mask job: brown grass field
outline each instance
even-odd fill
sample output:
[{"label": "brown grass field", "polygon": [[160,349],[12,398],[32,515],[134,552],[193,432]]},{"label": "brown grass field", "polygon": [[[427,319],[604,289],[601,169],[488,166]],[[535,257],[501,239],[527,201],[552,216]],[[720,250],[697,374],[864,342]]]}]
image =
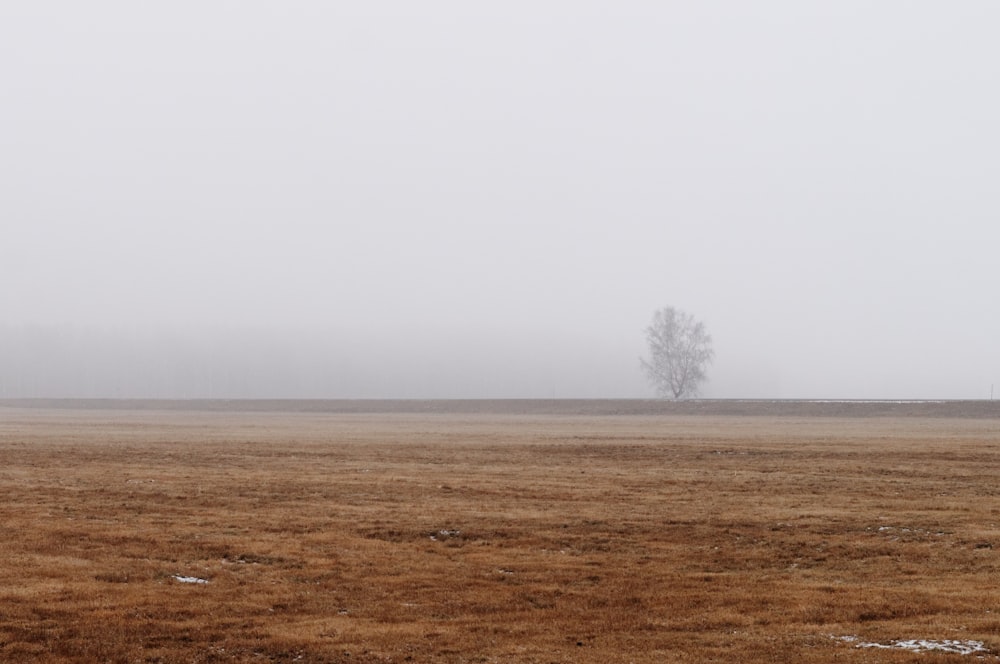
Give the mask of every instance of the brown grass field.
[{"label": "brown grass field", "polygon": [[[829,413],[750,405],[736,413],[602,408],[385,408],[386,412],[216,408],[47,408],[0,405],[0,661],[9,662],[954,662],[1000,658],[1000,420],[993,414],[906,410],[837,409]],[[903,649],[902,640],[982,642],[971,655]]]}]

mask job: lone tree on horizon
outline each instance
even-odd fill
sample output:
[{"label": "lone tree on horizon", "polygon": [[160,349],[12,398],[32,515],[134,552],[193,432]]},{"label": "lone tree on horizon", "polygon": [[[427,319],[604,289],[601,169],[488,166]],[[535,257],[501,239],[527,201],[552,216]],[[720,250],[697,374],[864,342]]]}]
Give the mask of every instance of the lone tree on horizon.
[{"label": "lone tree on horizon", "polygon": [[655,311],[652,322],[646,329],[646,336],[649,347],[649,358],[640,359],[643,369],[660,396],[678,399],[697,396],[700,384],[705,380],[707,367],[714,357],[711,337],[703,323],[694,319],[692,315],[672,307],[665,307]]}]

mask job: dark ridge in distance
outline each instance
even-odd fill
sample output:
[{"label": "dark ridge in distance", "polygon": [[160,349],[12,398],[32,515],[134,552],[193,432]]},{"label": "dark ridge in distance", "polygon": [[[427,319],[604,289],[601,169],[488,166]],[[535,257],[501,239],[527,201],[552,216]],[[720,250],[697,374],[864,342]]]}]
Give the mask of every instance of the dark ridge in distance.
[{"label": "dark ridge in distance", "polygon": [[952,400],[930,401],[908,400],[781,400],[703,399],[678,401],[650,399],[298,399],[30,399],[0,399],[0,408],[16,408],[78,410],[132,410],[165,411],[325,413],[334,414],[455,414],[478,415],[631,416],[742,416],[785,417],[917,417],[940,418],[1000,418],[1000,400]]}]

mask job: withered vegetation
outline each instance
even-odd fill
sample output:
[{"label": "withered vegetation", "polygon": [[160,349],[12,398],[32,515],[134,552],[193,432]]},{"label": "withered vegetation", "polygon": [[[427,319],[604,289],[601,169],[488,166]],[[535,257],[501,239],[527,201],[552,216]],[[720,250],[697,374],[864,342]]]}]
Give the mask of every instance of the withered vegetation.
[{"label": "withered vegetation", "polygon": [[0,660],[15,662],[845,662],[960,661],[968,655],[858,647],[909,639],[980,641],[988,659],[1000,654],[1000,595],[997,590],[1000,547],[1000,421],[992,419],[665,416],[229,413],[2,409],[0,417]]}]

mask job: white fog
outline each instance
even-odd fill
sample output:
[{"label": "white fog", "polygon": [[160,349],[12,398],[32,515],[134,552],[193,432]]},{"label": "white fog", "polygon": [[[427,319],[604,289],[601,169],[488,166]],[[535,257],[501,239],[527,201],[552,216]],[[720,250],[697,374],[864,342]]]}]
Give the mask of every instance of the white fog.
[{"label": "white fog", "polygon": [[640,367],[645,328],[656,308],[674,305],[706,322],[717,352],[702,394],[710,398],[986,399],[1000,375],[1000,314],[990,295],[997,273],[1000,154],[1000,45],[994,37],[1000,6],[989,2],[511,2],[493,5],[453,2],[42,2],[0,6],[0,397],[449,398],[651,397]]}]

